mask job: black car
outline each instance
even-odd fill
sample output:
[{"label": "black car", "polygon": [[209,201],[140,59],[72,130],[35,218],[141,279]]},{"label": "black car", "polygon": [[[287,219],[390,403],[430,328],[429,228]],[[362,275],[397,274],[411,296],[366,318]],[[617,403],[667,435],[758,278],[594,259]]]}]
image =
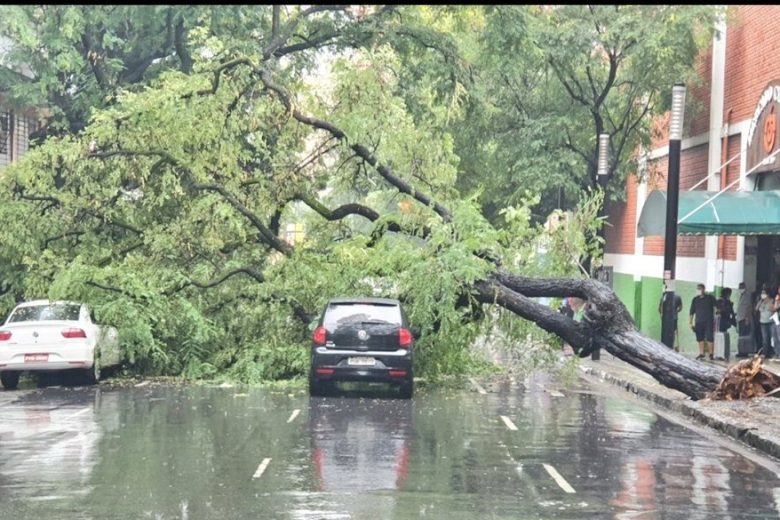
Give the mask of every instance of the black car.
[{"label": "black car", "polygon": [[332,389],[336,381],[359,381],[398,384],[402,398],[411,398],[413,394],[413,341],[420,333],[410,326],[398,300],[379,298],[338,298],[328,302],[313,334],[309,383],[310,395],[319,396]]}]

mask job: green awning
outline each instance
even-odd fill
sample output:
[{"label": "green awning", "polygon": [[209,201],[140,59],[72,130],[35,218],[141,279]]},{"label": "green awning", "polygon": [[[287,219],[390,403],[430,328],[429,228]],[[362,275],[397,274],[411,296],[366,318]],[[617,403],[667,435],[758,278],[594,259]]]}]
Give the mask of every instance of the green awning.
[{"label": "green awning", "polygon": [[[679,195],[678,214],[678,235],[769,235],[780,234],[780,191],[725,192],[713,199],[717,192],[707,191],[681,191]],[[656,236],[665,236],[666,202],[666,191],[655,190],[648,196],[638,221],[637,237]],[[689,213],[702,205],[702,207],[686,218]]]}]

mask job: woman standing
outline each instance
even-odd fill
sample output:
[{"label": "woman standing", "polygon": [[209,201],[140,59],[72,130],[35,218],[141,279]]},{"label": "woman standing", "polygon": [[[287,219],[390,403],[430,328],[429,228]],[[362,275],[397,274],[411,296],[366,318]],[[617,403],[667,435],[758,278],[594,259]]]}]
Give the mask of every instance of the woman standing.
[{"label": "woman standing", "polygon": [[759,321],[761,334],[762,346],[761,353],[767,358],[771,358],[774,353],[771,346],[772,330],[772,322],[771,317],[775,310],[773,299],[769,295],[768,290],[765,286],[762,290],[760,299],[756,305],[756,309],[759,314]]}]

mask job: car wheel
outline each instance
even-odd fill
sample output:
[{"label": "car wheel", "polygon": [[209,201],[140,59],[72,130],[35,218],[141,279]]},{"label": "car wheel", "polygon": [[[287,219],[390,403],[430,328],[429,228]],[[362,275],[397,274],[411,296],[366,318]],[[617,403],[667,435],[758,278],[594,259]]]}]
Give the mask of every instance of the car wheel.
[{"label": "car wheel", "polygon": [[400,397],[403,399],[410,399],[413,397],[414,389],[414,383],[413,378],[401,383],[399,390],[400,390]]},{"label": "car wheel", "polygon": [[1,373],[0,374],[0,381],[3,387],[7,390],[15,390],[18,386],[20,374],[18,371],[6,371]]},{"label": "car wheel", "polygon": [[99,358],[96,354],[95,356],[92,367],[88,369],[85,369],[85,373],[88,384],[93,385],[98,383],[100,379],[101,373],[101,368]]},{"label": "car wheel", "polygon": [[313,378],[309,378],[309,395],[312,397],[321,397],[325,395],[325,389],[323,383],[317,381]]}]

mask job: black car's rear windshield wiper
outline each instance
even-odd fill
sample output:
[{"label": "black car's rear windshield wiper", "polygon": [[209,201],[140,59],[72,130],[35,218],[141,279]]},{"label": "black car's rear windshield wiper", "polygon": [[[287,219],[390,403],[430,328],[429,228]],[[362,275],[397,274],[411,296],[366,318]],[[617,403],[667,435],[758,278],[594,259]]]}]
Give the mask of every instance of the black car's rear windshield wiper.
[{"label": "black car's rear windshield wiper", "polygon": [[366,321],[362,321],[359,323],[364,324],[392,324],[391,322],[380,320],[368,320]]}]

